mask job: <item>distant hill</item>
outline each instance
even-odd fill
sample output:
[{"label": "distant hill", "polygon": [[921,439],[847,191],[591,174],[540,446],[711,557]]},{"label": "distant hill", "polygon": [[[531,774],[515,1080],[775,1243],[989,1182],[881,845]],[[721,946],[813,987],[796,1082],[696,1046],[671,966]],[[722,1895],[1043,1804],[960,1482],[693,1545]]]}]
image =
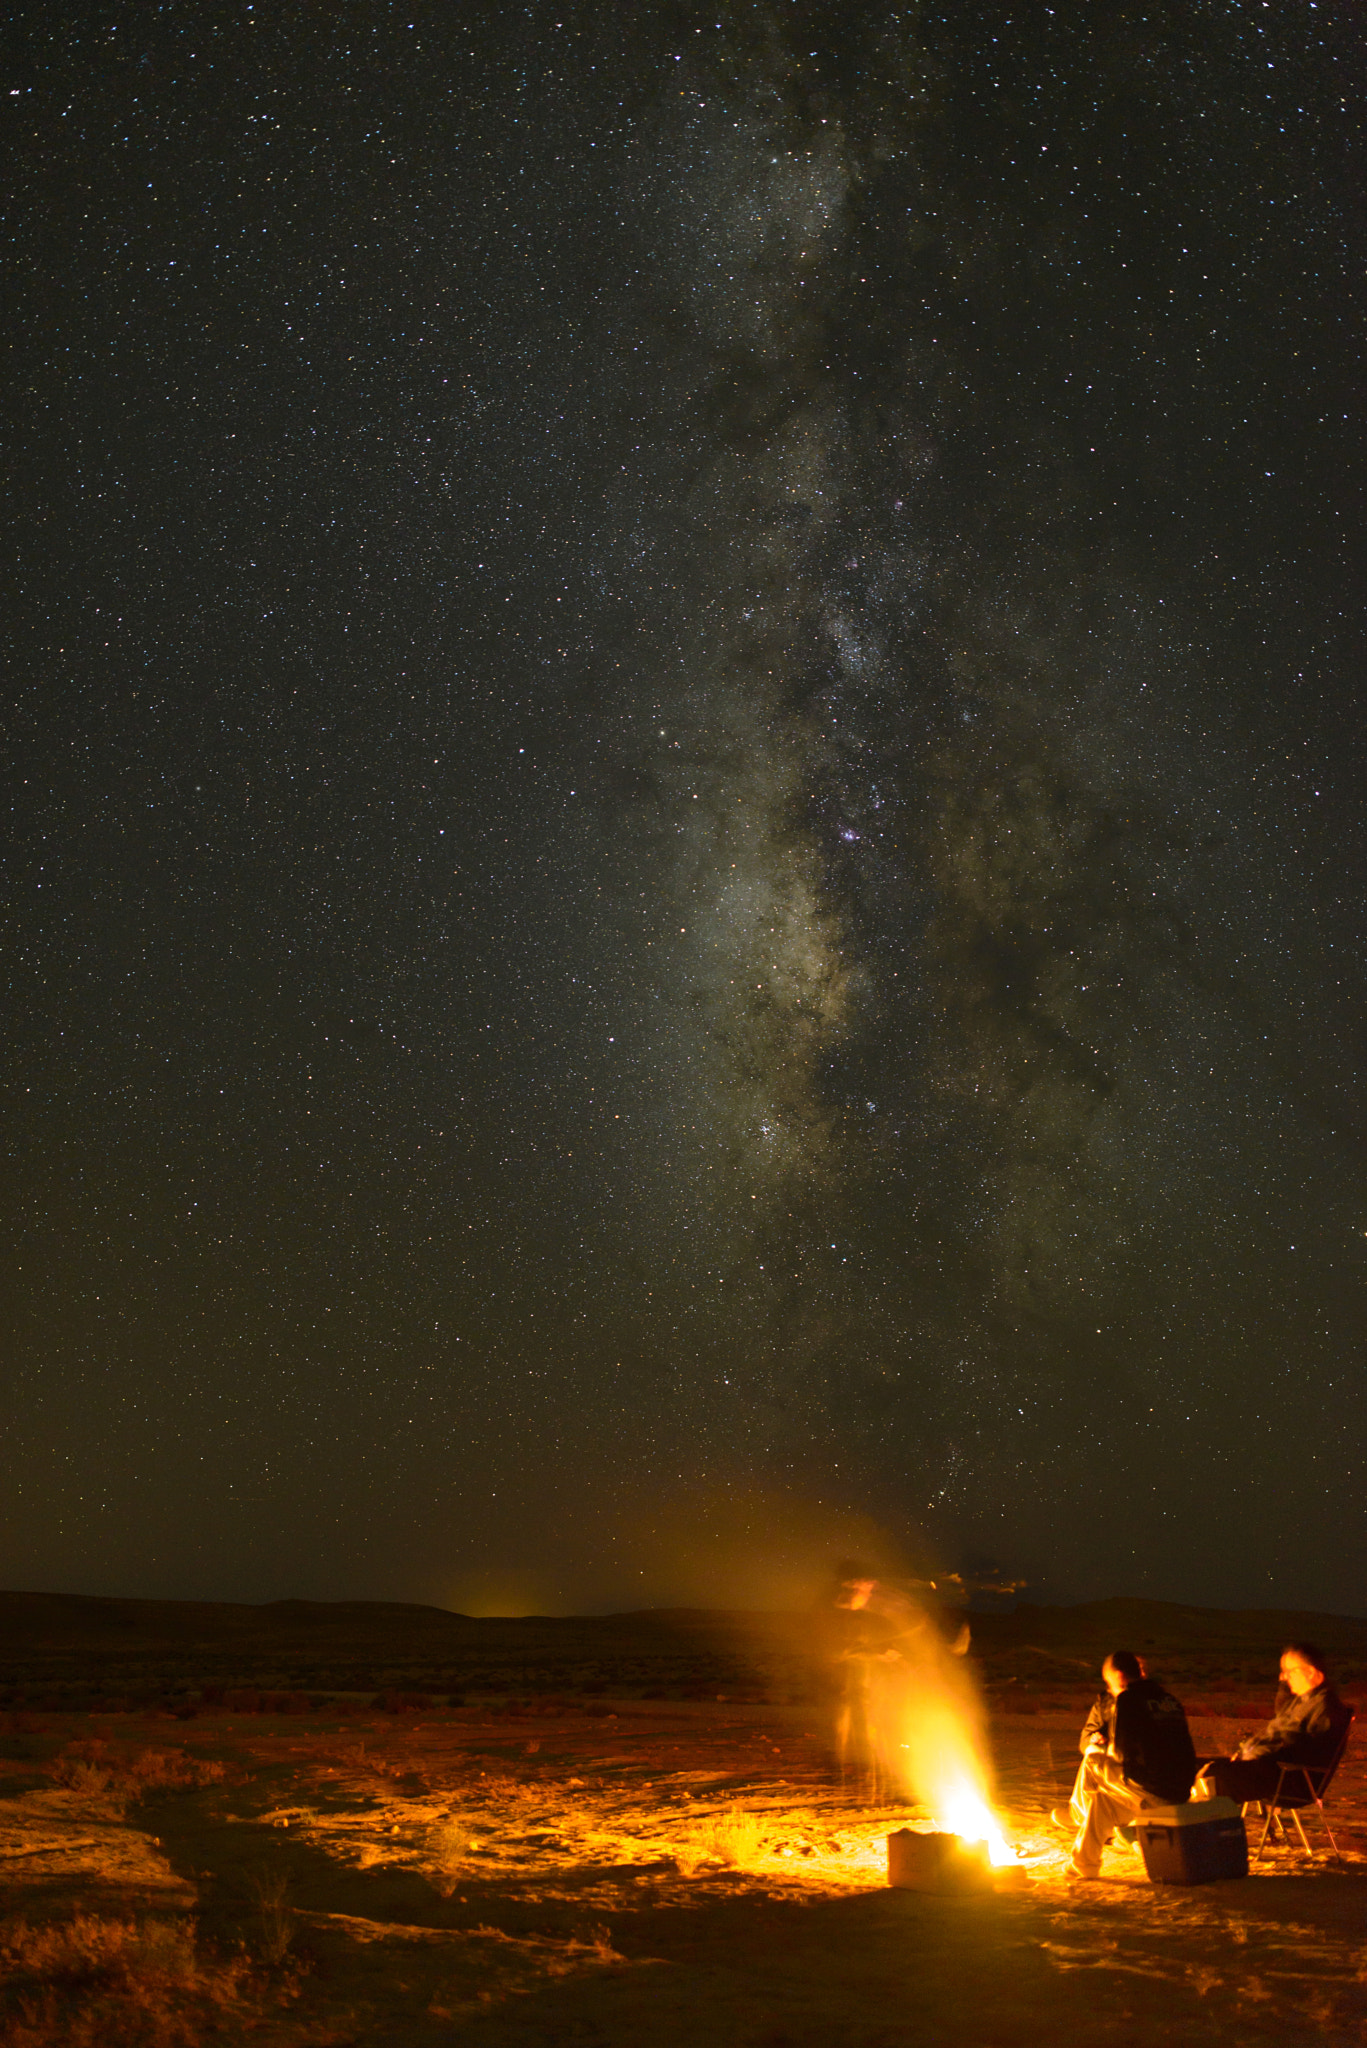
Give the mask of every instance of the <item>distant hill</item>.
[{"label": "distant hill", "polygon": [[789,1678],[756,1671],[755,1651],[784,1653],[787,1619],[686,1610],[592,1617],[473,1618],[432,1606],[405,1603],[284,1601],[260,1605],[142,1600],[20,1592],[0,1594],[0,1704],[87,1697],[143,1702],[212,1685],[335,1694],[365,1694],[393,1690],[447,1696],[461,1694],[653,1692],[656,1696],[733,1694]]},{"label": "distant hill", "polygon": [[1001,1649],[1026,1642],[1093,1651],[1099,1656],[1112,1647],[1151,1648],[1166,1654],[1188,1649],[1263,1652],[1294,1637],[1306,1637],[1342,1656],[1367,1656],[1367,1619],[1284,1609],[1221,1610],[1132,1597],[1117,1597],[1073,1606],[1046,1606],[1023,1602],[1007,1613],[971,1617],[975,1638]]},{"label": "distant hill", "polygon": [[972,1618],[974,1645],[990,1694],[1005,1705],[1009,1696],[1053,1696],[1062,1703],[1075,1697],[1080,1681],[1096,1691],[1102,1659],[1113,1648],[1131,1648],[1191,1706],[1203,1701],[1205,1711],[1262,1717],[1269,1711],[1281,1648],[1292,1639],[1312,1639],[1326,1654],[1336,1677],[1349,1689],[1367,1680],[1367,1619],[1294,1610],[1220,1610],[1131,1597],[1119,1597],[1066,1608],[1022,1603],[1010,1612]]},{"label": "distant hill", "polygon": [[[810,1698],[814,1672],[811,1616],[696,1609],[651,1610],[593,1617],[474,1618],[420,1603],[284,1601],[261,1605],[143,1600],[27,1592],[0,1593],[0,1703],[56,1705],[95,1701],[145,1703],[213,1687],[258,1687],[302,1693],[364,1695],[391,1690],[436,1697],[525,1694],[762,1698],[782,1704]],[[1132,1597],[1064,1607],[1023,1603],[1008,1613],[972,1616],[973,1653],[990,1694],[1005,1706],[1028,1700],[1072,1706],[1097,1687],[1099,1662],[1111,1647],[1133,1647],[1186,1696],[1236,1694],[1261,1703],[1270,1698],[1282,1643],[1306,1635],[1321,1643],[1348,1685],[1367,1681],[1367,1619],[1282,1610],[1218,1610]]]},{"label": "distant hill", "polygon": [[137,1637],[150,1643],[223,1642],[289,1634],[443,1626],[470,1622],[469,1618],[435,1607],[408,1603],[279,1601],[261,1605],[138,1599],[22,1592],[0,1592],[0,1656],[13,1645],[115,1644]]}]

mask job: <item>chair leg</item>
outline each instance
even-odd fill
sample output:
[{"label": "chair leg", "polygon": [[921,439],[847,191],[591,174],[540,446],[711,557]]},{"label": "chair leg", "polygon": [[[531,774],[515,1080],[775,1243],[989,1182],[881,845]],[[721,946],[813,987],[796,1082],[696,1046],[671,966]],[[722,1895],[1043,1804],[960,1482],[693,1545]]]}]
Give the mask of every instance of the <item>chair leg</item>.
[{"label": "chair leg", "polygon": [[[1245,1801],[1243,1808],[1244,1818],[1262,1819],[1263,1825],[1257,1846],[1250,1860],[1256,1865],[1270,1844],[1273,1848],[1282,1847],[1293,1849],[1297,1846],[1290,1829],[1294,1825],[1302,1852],[1309,1857],[1315,1853],[1306,1832],[1299,1809],[1293,1807],[1281,1808],[1271,1801]],[[1343,1860],[1321,1799],[1313,1795],[1313,1801],[1336,1861]]]},{"label": "chair leg", "polygon": [[1274,1810],[1269,1806],[1262,1808],[1263,1818],[1263,1828],[1253,1860],[1255,1864],[1259,1861],[1267,1844],[1268,1835],[1272,1824]]},{"label": "chair leg", "polygon": [[[1338,1761],[1337,1757],[1322,1771],[1303,1765],[1284,1765],[1279,1772],[1277,1787],[1269,1799],[1244,1804],[1245,1816],[1250,1805],[1256,1805],[1266,1816],[1262,1835],[1253,1862],[1259,1861],[1275,1819],[1283,1846],[1294,1848],[1287,1816],[1295,1827],[1302,1853],[1308,1858],[1314,1854],[1302,1817],[1301,1806],[1313,1804],[1319,1816],[1335,1860],[1342,1864],[1343,1860],[1324,1808],[1322,1793],[1325,1786],[1332,1777]],[[1302,1803],[1290,1803],[1290,1780],[1298,1776],[1302,1779],[1306,1798]]]},{"label": "chair leg", "polygon": [[1241,1816],[1246,1826],[1250,1817],[1261,1818],[1262,1810],[1260,1803],[1251,1801],[1243,1801],[1240,1807]]},{"label": "chair leg", "polygon": [[1336,1840],[1326,1816],[1322,1800],[1316,1795],[1315,1803],[1320,1819],[1331,1845],[1332,1852],[1336,1860],[1342,1862],[1342,1858],[1337,1846]]}]

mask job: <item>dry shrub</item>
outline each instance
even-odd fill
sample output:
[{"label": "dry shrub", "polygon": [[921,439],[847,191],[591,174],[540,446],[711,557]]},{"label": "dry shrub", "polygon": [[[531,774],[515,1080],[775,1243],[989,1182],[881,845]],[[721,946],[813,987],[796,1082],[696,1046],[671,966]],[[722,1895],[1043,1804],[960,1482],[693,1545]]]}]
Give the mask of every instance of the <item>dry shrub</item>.
[{"label": "dry shrub", "polygon": [[544,1806],[548,1797],[545,1784],[535,1779],[526,1781],[512,1775],[510,1770],[496,1766],[481,1773],[471,1788],[493,1806],[512,1809],[516,1818],[525,1819],[525,1809]]},{"label": "dry shrub", "polygon": [[253,1904],[254,1947],[261,1960],[271,1968],[278,1969],[284,1964],[292,1943],[294,1931],[294,1914],[288,1902],[289,1879],[283,1872],[262,1869],[249,1877],[249,1889]]},{"label": "dry shrub", "polygon": [[101,1764],[108,1764],[110,1747],[109,1741],[101,1736],[73,1740],[67,1744],[61,1753],[62,1758]]},{"label": "dry shrub", "polygon": [[446,1820],[434,1826],[428,1835],[427,1846],[433,1872],[432,1882],[438,1891],[448,1898],[466,1870],[467,1859],[482,1839],[478,1832],[468,1824]]},{"label": "dry shrub", "polygon": [[114,1772],[96,1763],[80,1759],[58,1758],[51,1769],[55,1783],[78,1793],[87,1803],[118,1807],[123,1804],[128,1789],[124,1786],[118,1786]]},{"label": "dry shrub", "polygon": [[435,1862],[444,1864],[456,1861],[466,1853],[472,1837],[479,1839],[471,1827],[455,1821],[448,1820],[435,1824],[428,1835],[428,1848]]},{"label": "dry shrub", "polygon": [[55,1782],[95,1800],[124,1801],[155,1791],[195,1789],[225,1780],[228,1768],[222,1762],[189,1756],[179,1751],[145,1751],[133,1757],[111,1755],[103,1741],[72,1742],[54,1761],[50,1769]]},{"label": "dry shrub", "polygon": [[566,1964],[559,1967],[552,1963],[550,1975],[562,1974],[566,1966],[571,1967],[582,1959],[589,1957],[604,1965],[621,1965],[628,1959],[613,1946],[610,1927],[599,1925],[569,1939],[565,1944]]},{"label": "dry shrub", "polygon": [[736,1807],[710,1818],[691,1845],[701,1861],[739,1867],[753,1863],[761,1847],[762,1829],[759,1818]]},{"label": "dry shrub", "polygon": [[185,1922],[151,1918],[120,1920],[79,1913],[69,1920],[34,1926],[20,1919],[0,1929],[0,2036],[8,2048],[195,2048],[227,2018],[245,2016],[252,2007],[247,1959],[215,1960],[197,1951],[193,1927]]},{"label": "dry shrub", "polygon": [[227,1773],[225,1764],[220,1761],[189,1756],[180,1751],[160,1752],[148,1750],[131,1759],[126,1768],[133,1783],[141,1791],[195,1789],[224,1781]]}]

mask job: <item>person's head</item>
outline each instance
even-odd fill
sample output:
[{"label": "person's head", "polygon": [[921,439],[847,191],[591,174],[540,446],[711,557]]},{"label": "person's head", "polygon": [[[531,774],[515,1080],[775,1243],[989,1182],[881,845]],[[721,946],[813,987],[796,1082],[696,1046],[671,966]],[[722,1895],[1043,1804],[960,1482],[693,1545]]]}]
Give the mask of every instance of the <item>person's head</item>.
[{"label": "person's head", "polygon": [[1141,1660],[1133,1651],[1123,1650],[1111,1651],[1102,1664],[1102,1677],[1108,1689],[1115,1697],[1144,1676]]},{"label": "person's head", "polygon": [[1288,1644],[1283,1650],[1280,1661],[1280,1674],[1282,1682],[1294,1695],[1304,1696],[1326,1682],[1325,1655],[1314,1643],[1298,1641]]},{"label": "person's head", "polygon": [[867,1605],[877,1583],[876,1576],[864,1562],[853,1559],[843,1559],[837,1566],[836,1574],[838,1585],[836,1605],[842,1609],[861,1610]]}]

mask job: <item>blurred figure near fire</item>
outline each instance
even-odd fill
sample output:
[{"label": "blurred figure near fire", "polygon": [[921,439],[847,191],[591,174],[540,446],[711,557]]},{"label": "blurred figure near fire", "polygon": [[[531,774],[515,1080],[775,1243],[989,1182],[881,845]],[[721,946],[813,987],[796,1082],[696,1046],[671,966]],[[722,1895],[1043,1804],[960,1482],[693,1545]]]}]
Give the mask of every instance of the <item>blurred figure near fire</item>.
[{"label": "blurred figure near fire", "polygon": [[1099,1876],[1102,1851],[1114,1833],[1126,1830],[1146,1807],[1186,1802],[1196,1770],[1195,1754],[1184,1710],[1178,1701],[1146,1673],[1141,1659],[1131,1651],[1115,1650],[1102,1663],[1105,1688],[1084,1725],[1079,1744],[1083,1754],[1068,1807],[1054,1810],[1053,1821],[1074,1835],[1070,1865],[1073,1875],[1088,1880]]},{"label": "blurred figure near fire", "polygon": [[969,1648],[970,1630],[964,1622],[952,1644],[945,1639],[937,1617],[919,1595],[935,1591],[934,1581],[884,1580],[857,1560],[843,1560],[837,1568],[834,1598],[825,1604],[826,1659],[842,1792],[878,1805],[905,1795],[909,1773],[905,1738],[917,1718],[918,1693],[932,1690],[937,1697],[957,1688],[947,1684],[947,1668]]}]

